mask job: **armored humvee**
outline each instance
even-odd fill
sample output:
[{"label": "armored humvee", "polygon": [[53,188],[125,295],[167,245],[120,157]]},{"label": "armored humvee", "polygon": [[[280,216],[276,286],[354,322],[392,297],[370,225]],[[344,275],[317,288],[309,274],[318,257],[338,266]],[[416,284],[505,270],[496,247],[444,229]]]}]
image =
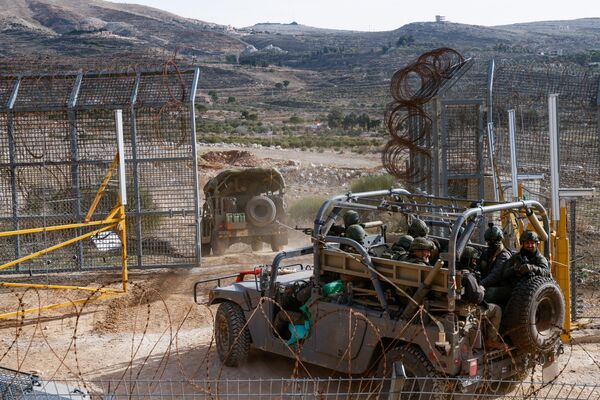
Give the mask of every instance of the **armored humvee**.
[{"label": "armored humvee", "polygon": [[[387,377],[397,362],[402,362],[407,377],[413,377],[417,392],[433,393],[440,389],[435,377],[453,377],[456,391],[463,392],[482,390],[476,383],[494,379],[500,384],[484,389],[498,394],[508,391],[537,364],[547,369],[556,366],[556,359],[562,350],[560,335],[565,312],[562,292],[552,278],[530,277],[519,283],[503,313],[501,328],[503,347],[494,349],[486,348],[482,335],[487,328],[481,305],[468,303],[461,295],[461,275],[467,274],[457,266],[465,246],[484,247],[478,239],[487,222],[497,218],[500,212],[509,211],[538,230],[550,231],[545,208],[535,201],[488,204],[410,194],[401,188],[388,190],[340,195],[325,201],[316,215],[312,237],[314,245],[277,254],[270,266],[263,266],[253,270],[254,279],[245,280],[241,274],[236,283],[216,287],[209,292],[208,304],[219,304],[215,321],[216,347],[222,362],[228,366],[237,366],[244,362],[250,346],[350,374],[372,374]],[[441,250],[436,265],[419,264],[382,257],[382,250],[389,248],[384,227],[410,218],[420,218],[431,226]],[[362,244],[343,235],[331,235],[332,227],[343,212],[350,209],[358,211],[364,221],[371,218],[382,222],[365,226],[383,225],[369,233]],[[308,268],[297,259],[312,254],[312,268]],[[543,251],[548,259],[550,245],[543,243]],[[332,290],[332,284],[338,284],[338,290]],[[281,328],[281,319],[288,323]]]},{"label": "armored humvee", "polygon": [[202,255],[208,255],[212,249],[213,255],[222,255],[230,245],[239,242],[250,244],[254,251],[260,250],[264,242],[269,243],[273,251],[280,251],[287,243],[287,231],[279,222],[285,222],[286,216],[286,209],[284,201],[284,194],[285,182],[280,172],[274,168],[249,168],[247,169],[229,169],[221,172],[215,177],[209,180],[204,188],[205,201],[202,211],[202,242],[201,247]]}]

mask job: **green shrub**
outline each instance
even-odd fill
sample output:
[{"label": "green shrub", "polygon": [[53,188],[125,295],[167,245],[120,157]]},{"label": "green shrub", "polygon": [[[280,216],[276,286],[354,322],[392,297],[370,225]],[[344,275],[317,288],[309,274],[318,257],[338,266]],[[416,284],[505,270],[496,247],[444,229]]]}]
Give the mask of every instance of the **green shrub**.
[{"label": "green shrub", "polygon": [[312,196],[299,199],[289,207],[289,215],[293,222],[298,223],[304,223],[313,221],[316,214],[319,208],[325,200],[325,198],[316,196]]},{"label": "green shrub", "polygon": [[388,174],[375,174],[362,177],[352,181],[350,187],[352,192],[362,192],[369,191],[387,189],[396,186],[396,178]]}]

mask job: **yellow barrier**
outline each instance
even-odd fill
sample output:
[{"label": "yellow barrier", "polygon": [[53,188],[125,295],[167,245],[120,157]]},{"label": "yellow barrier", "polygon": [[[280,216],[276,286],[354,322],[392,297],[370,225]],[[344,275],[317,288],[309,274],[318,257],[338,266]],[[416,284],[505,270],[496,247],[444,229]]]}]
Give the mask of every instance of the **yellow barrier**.
[{"label": "yellow barrier", "polygon": [[127,266],[126,233],[126,224],[124,207],[118,199],[117,203],[103,220],[91,221],[90,220],[104,193],[110,179],[119,162],[119,155],[117,152],[92,202],[83,222],[69,224],[0,232],[0,237],[8,237],[36,233],[67,230],[90,227],[99,227],[91,231],[33,253],[0,265],[0,270],[5,269],[70,245],[100,233],[116,228],[121,242],[122,289],[82,287],[67,285],[58,285],[0,282],[1,287],[18,287],[38,289],[49,289],[88,291],[95,293],[84,299],[72,300],[67,302],[53,304],[35,308],[0,314],[0,320],[29,313],[58,308],[100,299],[113,294],[127,293]]}]

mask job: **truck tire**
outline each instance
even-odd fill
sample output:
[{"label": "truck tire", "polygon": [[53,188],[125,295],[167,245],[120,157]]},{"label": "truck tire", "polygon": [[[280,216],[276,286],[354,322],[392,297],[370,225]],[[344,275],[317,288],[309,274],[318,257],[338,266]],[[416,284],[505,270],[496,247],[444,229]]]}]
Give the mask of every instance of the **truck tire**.
[{"label": "truck tire", "polygon": [[219,256],[223,255],[228,247],[228,239],[224,238],[219,238],[215,235],[213,235],[210,245],[212,249],[213,255],[218,256]]},{"label": "truck tire", "polygon": [[507,332],[513,344],[521,351],[530,353],[550,351],[560,338],[565,314],[565,302],[560,287],[551,277],[534,276],[519,283],[512,292],[511,297],[506,307],[505,317],[503,321],[503,326],[508,328]]},{"label": "truck tire", "polygon": [[241,307],[237,304],[230,301],[225,301],[219,305],[215,318],[215,338],[217,350],[219,357],[223,364],[229,367],[237,367],[247,360],[251,340],[249,331],[246,326],[246,320]]},{"label": "truck tire", "polygon": [[287,242],[287,234],[281,234],[281,236],[272,236],[271,241],[271,247],[272,251],[277,252],[281,251]]},{"label": "truck tire", "polygon": [[252,251],[257,252],[262,250],[263,248],[263,242],[259,240],[255,239],[254,238],[251,242],[251,245]]},{"label": "truck tire", "polygon": [[263,227],[272,223],[275,219],[277,214],[277,210],[273,200],[265,196],[253,196],[246,204],[245,211],[247,220],[253,225],[257,227]]},{"label": "truck tire", "polygon": [[[437,374],[434,367],[421,350],[413,346],[405,346],[395,348],[387,352],[386,356],[381,359],[378,368],[377,375],[381,377],[388,378],[392,377],[392,369],[395,362],[401,361],[404,367],[407,378],[404,384],[400,397],[392,397],[404,400],[413,400],[422,399],[439,400],[447,398],[452,392],[452,387],[444,382],[439,374]],[[388,398],[391,382],[384,380],[382,389],[380,392],[380,398]]]}]

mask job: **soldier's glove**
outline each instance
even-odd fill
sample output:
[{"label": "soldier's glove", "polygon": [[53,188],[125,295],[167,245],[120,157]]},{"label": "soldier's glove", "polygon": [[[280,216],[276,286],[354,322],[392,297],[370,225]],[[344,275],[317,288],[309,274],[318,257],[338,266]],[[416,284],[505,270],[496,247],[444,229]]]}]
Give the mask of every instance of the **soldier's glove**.
[{"label": "soldier's glove", "polygon": [[532,272],[533,270],[533,265],[526,263],[522,263],[514,266],[514,269],[517,274],[521,276],[525,275]]}]

